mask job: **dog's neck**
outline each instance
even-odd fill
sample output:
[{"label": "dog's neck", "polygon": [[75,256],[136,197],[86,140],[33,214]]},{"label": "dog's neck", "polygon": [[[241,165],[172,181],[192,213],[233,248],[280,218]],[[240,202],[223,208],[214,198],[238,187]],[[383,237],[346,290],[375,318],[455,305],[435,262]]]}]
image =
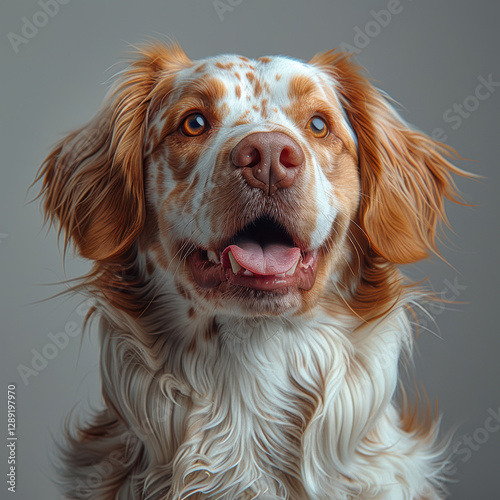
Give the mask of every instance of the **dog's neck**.
[{"label": "dog's neck", "polygon": [[[353,315],[349,318],[336,318],[319,306],[306,316],[298,318],[243,319],[201,310],[192,312],[193,306],[185,297],[166,291],[143,317],[133,320],[121,311],[106,309],[102,322],[102,373],[104,398],[134,434],[149,436],[144,442],[149,459],[159,465],[176,460],[175,475],[170,478],[171,485],[180,488],[183,481],[194,488],[211,486],[213,471],[224,470],[227,498],[236,498],[238,484],[249,484],[255,480],[277,495],[286,490],[295,492],[294,498],[302,498],[303,484],[295,478],[306,478],[311,484],[340,485],[353,463],[363,462],[358,448],[377,418],[389,408],[397,380],[397,361],[405,338],[409,339],[410,332],[404,311],[400,306],[384,319],[365,324]],[[326,451],[322,435],[336,436],[336,449]],[[323,471],[339,470],[338,478],[323,476]],[[304,451],[301,443],[309,443]],[[176,290],[166,285],[165,290]]]}]

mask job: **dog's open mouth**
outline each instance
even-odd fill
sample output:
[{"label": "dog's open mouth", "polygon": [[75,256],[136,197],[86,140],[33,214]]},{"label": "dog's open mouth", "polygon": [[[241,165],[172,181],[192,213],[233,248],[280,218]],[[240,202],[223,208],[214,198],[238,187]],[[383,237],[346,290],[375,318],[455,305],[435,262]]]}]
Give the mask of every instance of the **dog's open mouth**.
[{"label": "dog's open mouth", "polygon": [[223,245],[220,250],[210,250],[196,249],[188,257],[187,262],[197,283],[204,288],[213,288],[224,282],[232,283],[244,287],[268,291],[288,287],[297,287],[304,290],[309,290],[314,286],[318,257],[318,250],[307,250],[301,247],[284,228],[269,218],[261,218],[249,224]]}]

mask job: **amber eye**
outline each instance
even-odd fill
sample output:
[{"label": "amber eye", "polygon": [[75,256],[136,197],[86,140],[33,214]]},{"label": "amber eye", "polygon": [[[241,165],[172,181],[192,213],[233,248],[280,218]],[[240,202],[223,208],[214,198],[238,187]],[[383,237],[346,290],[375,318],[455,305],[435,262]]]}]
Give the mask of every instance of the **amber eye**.
[{"label": "amber eye", "polygon": [[315,116],[308,121],[307,127],[313,134],[317,138],[323,138],[327,136],[329,131],[327,124],[321,117]]},{"label": "amber eye", "polygon": [[193,113],[185,118],[181,124],[180,128],[183,133],[188,136],[198,136],[204,133],[208,128],[208,122],[204,116],[200,113]]}]

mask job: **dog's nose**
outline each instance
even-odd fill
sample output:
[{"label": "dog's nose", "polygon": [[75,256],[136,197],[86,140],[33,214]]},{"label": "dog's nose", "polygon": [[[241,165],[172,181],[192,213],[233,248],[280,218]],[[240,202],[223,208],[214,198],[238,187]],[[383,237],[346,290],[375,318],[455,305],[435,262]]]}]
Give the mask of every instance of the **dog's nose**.
[{"label": "dog's nose", "polygon": [[259,132],[248,135],[235,146],[231,154],[231,159],[234,166],[242,169],[242,174],[248,185],[261,189],[268,195],[272,195],[279,189],[288,188],[293,185],[305,160],[303,151],[294,139],[281,132]]}]

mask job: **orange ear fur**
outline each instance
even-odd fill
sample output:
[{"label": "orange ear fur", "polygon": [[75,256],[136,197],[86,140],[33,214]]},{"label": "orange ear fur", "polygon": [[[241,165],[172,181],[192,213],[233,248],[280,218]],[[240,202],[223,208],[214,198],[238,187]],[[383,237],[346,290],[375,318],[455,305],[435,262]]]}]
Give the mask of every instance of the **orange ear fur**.
[{"label": "orange ear fur", "polygon": [[143,227],[145,220],[145,201],[143,175],[143,151],[149,106],[160,78],[191,63],[180,47],[173,45],[169,47],[158,44],[138,49],[139,58],[133,62],[120,78],[96,117],[84,127],[70,134],[59,143],[42,165],[36,180],[44,179],[40,194],[44,200],[43,207],[46,219],[59,220],[59,233],[64,232],[65,248],[71,239],[83,257],[100,261],[114,258],[124,253],[136,239]]},{"label": "orange ear fur", "polygon": [[317,55],[309,62],[323,68],[333,78],[343,106],[357,137],[362,196],[359,212],[359,221],[369,238],[372,249],[381,256],[394,263],[403,264],[415,262],[428,256],[429,251],[437,253],[436,244],[436,234],[439,224],[447,222],[444,206],[444,197],[459,203],[459,198],[452,174],[470,176],[452,164],[446,158],[457,157],[453,149],[432,139],[423,133],[411,128],[402,120],[383,93],[375,88],[362,73],[362,69],[352,61],[350,54],[331,52]]}]

